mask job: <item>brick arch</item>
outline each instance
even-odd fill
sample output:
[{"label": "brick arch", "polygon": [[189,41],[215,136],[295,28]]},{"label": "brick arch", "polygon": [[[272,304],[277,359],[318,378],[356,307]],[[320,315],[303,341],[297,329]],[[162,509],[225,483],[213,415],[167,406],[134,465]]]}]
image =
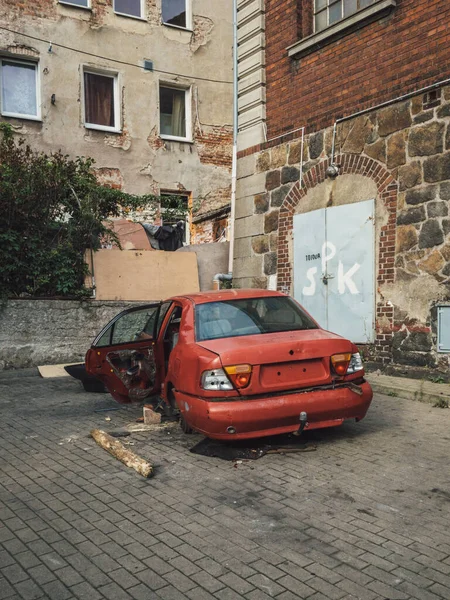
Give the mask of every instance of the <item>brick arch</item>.
[{"label": "brick arch", "polygon": [[[381,229],[379,248],[379,268],[376,276],[377,288],[385,283],[394,283],[395,245],[398,186],[397,181],[387,169],[373,159],[357,154],[342,154],[335,157],[335,163],[340,166],[339,175],[348,174],[356,174],[370,178],[376,183],[378,200],[383,202],[388,214],[388,221]],[[325,181],[327,169],[332,161],[328,158],[311,167],[303,176],[302,187],[298,181],[286,196],[280,209],[278,235],[278,271],[277,286],[280,291],[290,293],[292,285],[293,269],[289,255],[289,240],[292,234],[295,210],[312,188]],[[377,342],[378,346],[388,345],[392,336],[393,322],[393,307],[388,305],[383,301],[378,301],[376,308],[376,320]],[[379,348],[378,356],[386,361],[390,360],[390,352],[385,353]]]}]

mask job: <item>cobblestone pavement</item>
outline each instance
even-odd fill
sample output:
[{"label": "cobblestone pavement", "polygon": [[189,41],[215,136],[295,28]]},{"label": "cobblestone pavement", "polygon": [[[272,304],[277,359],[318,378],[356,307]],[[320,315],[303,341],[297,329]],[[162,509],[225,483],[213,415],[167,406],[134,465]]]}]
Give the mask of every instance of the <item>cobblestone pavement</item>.
[{"label": "cobblestone pavement", "polygon": [[155,477],[147,481],[108,455],[87,436],[93,427],[116,429],[138,417],[137,407],[108,412],[93,411],[118,405],[106,394],[86,394],[73,379],[1,378],[0,383],[1,447],[0,462],[0,598],[30,600],[44,598],[59,600],[134,599],[250,600],[329,599],[403,599],[436,600],[450,598],[450,411],[394,397],[377,396],[365,421],[308,435],[318,445],[315,452],[266,456],[256,461],[233,463],[191,454],[188,450],[198,438],[183,436],[176,428],[132,435],[135,451],[151,459],[158,469]]}]

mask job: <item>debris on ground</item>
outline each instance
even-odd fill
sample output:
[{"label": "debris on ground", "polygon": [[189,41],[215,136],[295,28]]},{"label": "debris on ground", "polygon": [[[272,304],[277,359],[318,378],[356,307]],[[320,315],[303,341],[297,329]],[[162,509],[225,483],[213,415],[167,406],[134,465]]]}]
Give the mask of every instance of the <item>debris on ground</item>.
[{"label": "debris on ground", "polygon": [[157,424],[161,423],[161,413],[155,412],[152,405],[146,404],[143,409],[143,416],[144,424],[147,425]]},{"label": "debris on ground", "polygon": [[95,429],[91,431],[90,435],[96,442],[100,446],[117,459],[127,466],[133,469],[145,478],[149,478],[153,476],[154,472],[153,466],[147,461],[129,450],[126,449],[122,443],[102,430]]}]

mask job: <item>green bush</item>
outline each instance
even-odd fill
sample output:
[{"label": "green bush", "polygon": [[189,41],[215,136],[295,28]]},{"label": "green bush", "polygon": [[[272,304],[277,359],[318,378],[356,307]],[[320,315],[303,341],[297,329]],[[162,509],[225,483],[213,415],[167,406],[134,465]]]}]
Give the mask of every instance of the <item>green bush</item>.
[{"label": "green bush", "polygon": [[[139,196],[128,194],[100,185],[96,179],[93,159],[80,157],[73,160],[58,151],[49,155],[32,150],[23,139],[16,138],[10,125],[0,122],[0,296],[7,297],[28,294],[35,296],[80,296],[89,294],[84,285],[84,279],[87,272],[84,255],[86,249],[99,249],[101,240],[118,241],[105,222],[110,217],[118,217],[153,207],[156,211],[160,203],[160,197],[151,195]],[[175,213],[180,214],[181,208],[177,205]]]}]

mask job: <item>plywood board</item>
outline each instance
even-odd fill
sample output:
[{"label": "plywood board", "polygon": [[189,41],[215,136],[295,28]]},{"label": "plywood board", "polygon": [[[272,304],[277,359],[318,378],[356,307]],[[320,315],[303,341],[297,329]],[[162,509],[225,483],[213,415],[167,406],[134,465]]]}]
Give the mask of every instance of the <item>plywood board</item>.
[{"label": "plywood board", "polygon": [[64,367],[74,363],[66,363],[64,364],[48,365],[38,366],[38,371],[41,377],[46,378],[63,377],[67,377],[70,375],[65,371]]},{"label": "plywood board", "polygon": [[196,254],[188,252],[184,253],[149,250],[100,250],[93,254],[95,283],[96,287],[96,300],[118,300],[141,301],[161,300],[179,294],[193,293],[199,291],[199,280]]}]

